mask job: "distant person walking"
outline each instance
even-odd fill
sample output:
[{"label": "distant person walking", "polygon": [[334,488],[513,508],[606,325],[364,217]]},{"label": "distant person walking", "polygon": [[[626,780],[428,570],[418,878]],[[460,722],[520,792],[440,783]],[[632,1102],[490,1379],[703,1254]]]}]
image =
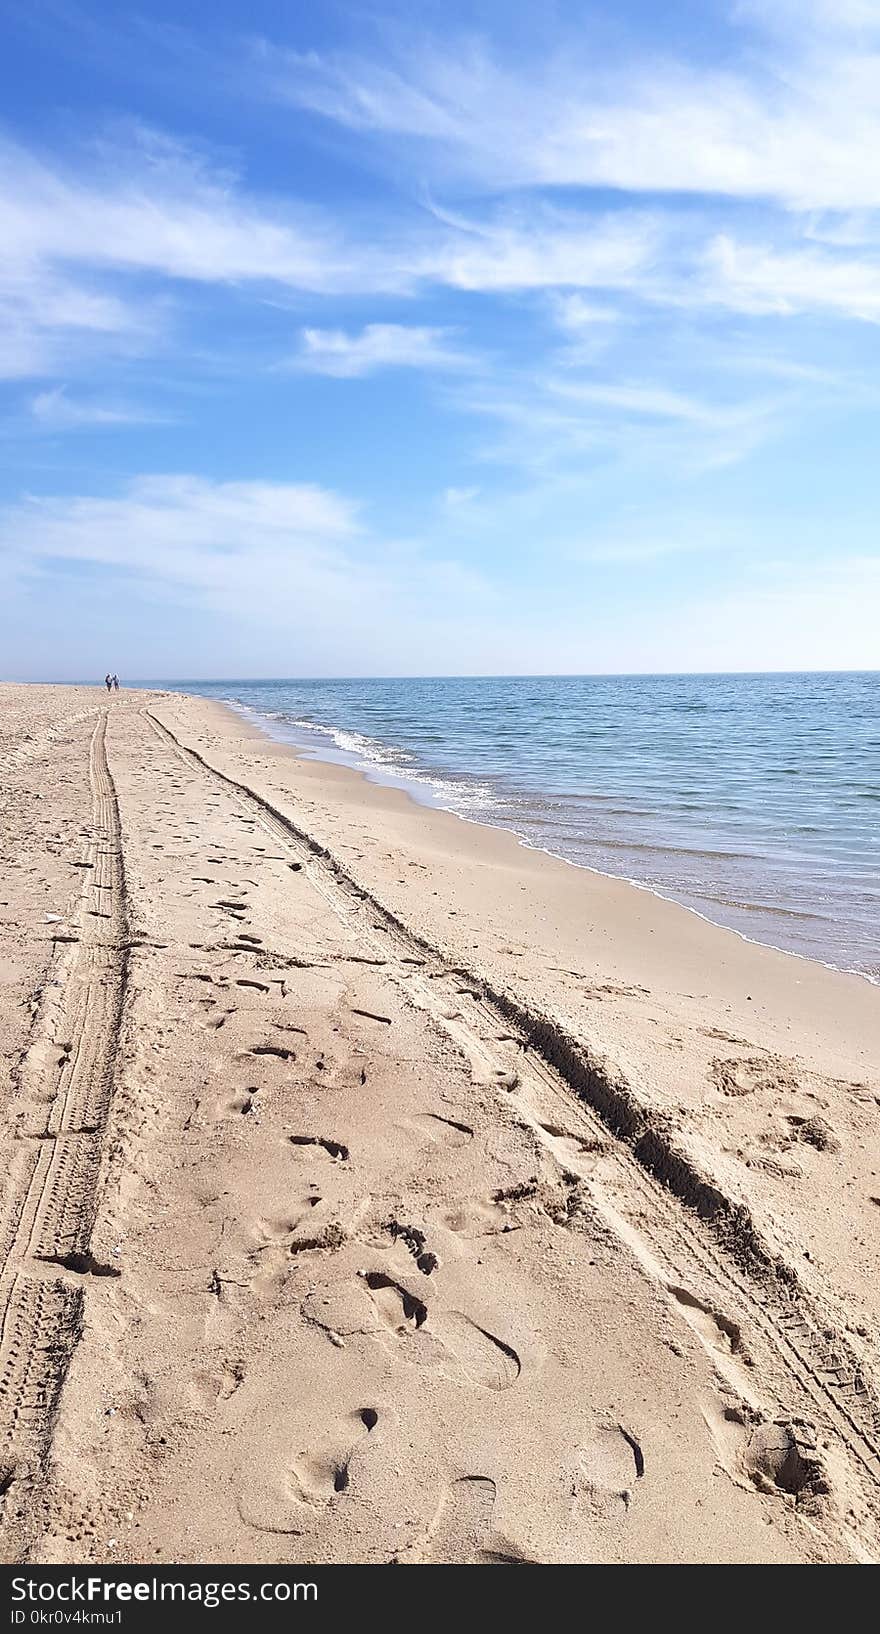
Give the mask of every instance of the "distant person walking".
[{"label": "distant person walking", "polygon": [[119,683],[118,676],[114,673],[112,677],[113,690],[118,692],[119,688]]},{"label": "distant person walking", "polygon": [[111,691],[113,683],[113,679],[112,675],[108,672],[105,676],[105,683],[108,693]]}]

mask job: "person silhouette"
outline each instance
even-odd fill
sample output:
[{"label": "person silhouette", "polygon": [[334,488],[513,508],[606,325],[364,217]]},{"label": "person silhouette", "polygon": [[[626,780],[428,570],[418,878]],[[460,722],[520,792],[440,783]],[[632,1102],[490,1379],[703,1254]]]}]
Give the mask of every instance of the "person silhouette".
[{"label": "person silhouette", "polygon": [[119,683],[118,676],[114,673],[112,676],[112,683],[114,691],[119,691]]},{"label": "person silhouette", "polygon": [[113,676],[108,672],[105,676],[105,683],[108,693],[111,691],[113,682]]}]

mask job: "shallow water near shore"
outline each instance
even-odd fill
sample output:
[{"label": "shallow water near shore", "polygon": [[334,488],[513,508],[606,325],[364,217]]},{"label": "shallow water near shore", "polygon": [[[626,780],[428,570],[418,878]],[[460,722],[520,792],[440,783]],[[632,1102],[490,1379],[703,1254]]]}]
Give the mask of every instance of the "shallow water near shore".
[{"label": "shallow water near shore", "polygon": [[244,707],[266,731],[314,757],[342,763],[469,819],[512,829],[528,843],[578,864],[639,883],[759,942],[880,979],[880,674],[826,674],[164,682],[170,686]]}]

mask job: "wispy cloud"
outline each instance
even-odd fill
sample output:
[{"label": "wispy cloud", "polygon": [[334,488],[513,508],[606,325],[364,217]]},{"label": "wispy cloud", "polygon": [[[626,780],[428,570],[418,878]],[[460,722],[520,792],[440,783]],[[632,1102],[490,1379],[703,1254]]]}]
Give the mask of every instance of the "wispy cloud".
[{"label": "wispy cloud", "polygon": [[419,616],[427,621],[448,619],[451,631],[462,603],[484,604],[491,588],[475,570],[439,554],[429,555],[409,542],[383,540],[366,528],[358,505],[331,490],[314,484],[210,481],[194,475],[152,475],[135,478],[114,496],[29,497],[0,511],[0,556],[22,586],[63,564],[96,574],[102,585],[115,576],[149,599],[182,603],[200,611],[231,616],[255,639],[267,629],[311,639],[321,630],[336,640],[370,641],[369,627],[374,626],[377,657],[396,618],[413,631],[412,653],[419,651]]},{"label": "wispy cloud", "polygon": [[556,325],[565,335],[579,339],[617,321],[619,315],[614,309],[586,299],[580,294],[562,294],[550,296],[550,313]]},{"label": "wispy cloud", "polygon": [[880,17],[876,0],[732,0],[731,13],[736,20],[752,22],[759,31],[776,35],[787,41],[805,38],[815,43],[830,36],[837,41],[842,34],[855,37],[857,43],[880,37]]},{"label": "wispy cloud", "polygon": [[83,264],[96,269],[121,269],[198,282],[273,282],[316,292],[354,287],[360,289],[370,282],[366,249],[354,273],[347,263],[342,236],[322,214],[292,203],[248,200],[234,174],[213,170],[188,148],[156,132],[136,128],[128,132],[129,140],[97,147],[90,168],[50,165],[20,147],[6,145],[0,152],[0,220],[3,226],[4,258],[17,268]]},{"label": "wispy cloud", "polygon": [[492,51],[472,35],[403,45],[390,38],[383,58],[261,49],[257,68],[275,95],[377,138],[405,137],[422,145],[421,162],[487,187],[600,187],[642,192],[689,193],[775,200],[792,209],[880,206],[880,180],[863,155],[879,146],[880,114],[875,89],[880,28],[875,7],[868,4],[796,6],[792,4],[733,8],[733,19],[752,24],[763,36],[763,52],[752,51],[723,71],[672,59],[629,60],[618,69],[598,68],[576,32],[545,59],[519,61]]},{"label": "wispy cloud", "polygon": [[155,317],[147,302],[139,309],[124,296],[92,287],[38,261],[22,264],[8,240],[0,253],[0,378],[17,379],[57,372],[64,360],[98,348],[106,355],[140,348]]},{"label": "wispy cloud", "polygon": [[361,377],[387,368],[408,368],[432,370],[456,370],[472,366],[472,360],[452,344],[451,331],[444,328],[374,323],[357,333],[335,330],[305,328],[301,334],[301,349],[292,361],[292,366],[310,372],[345,378]]},{"label": "wispy cloud", "polygon": [[457,486],[449,486],[442,492],[442,503],[446,510],[451,513],[466,514],[468,510],[479,497],[480,489],[476,486],[461,487]]},{"label": "wispy cloud", "polygon": [[442,230],[412,252],[411,270],[417,278],[468,291],[496,292],[563,288],[632,290],[644,279],[658,252],[662,234],[657,221],[645,213],[627,211],[604,214],[573,208],[563,210],[532,201],[528,208],[521,205],[479,219],[443,216],[438,223]]},{"label": "wispy cloud", "polygon": [[[712,528],[710,508],[749,490],[752,508],[740,531],[762,553],[760,507],[798,482],[830,510],[847,511],[846,482],[815,458],[805,423],[819,413],[841,466],[869,433],[834,442],[832,416],[874,408],[873,352],[880,309],[880,178],[866,158],[880,147],[880,5],[857,0],[719,0],[686,49],[690,10],[674,34],[634,7],[625,51],[605,50],[618,17],[569,4],[510,23],[496,6],[485,38],[467,34],[469,8],[453,5],[433,42],[397,8],[387,36],[377,21],[300,18],[295,35],[331,42],[318,53],[232,41],[220,31],[122,20],[85,0],[80,47],[122,103],[128,72],[137,68],[138,104],[163,118],[185,106],[187,141],[132,121],[96,131],[86,94],[72,84],[63,147],[41,102],[29,124],[44,145],[0,143],[0,375],[33,383],[12,393],[35,467],[52,459],[69,491],[73,458],[59,436],[153,419],[141,402],[196,402],[173,458],[201,475],[112,479],[134,444],[107,436],[107,463],[78,494],[21,501],[0,512],[0,556],[25,588],[59,577],[112,600],[121,584],[132,588],[130,627],[140,628],[140,604],[168,599],[197,632],[248,626],[259,665],[268,628],[281,671],[333,654],[337,666],[385,667],[390,636],[397,667],[460,667],[584,666],[584,607],[616,566],[666,564],[740,535]],[[389,482],[380,412],[397,410],[402,370],[431,375],[433,390],[416,392],[393,459],[409,461],[406,485]],[[659,664],[695,618],[659,635],[652,606],[627,651],[611,635],[605,662]],[[354,435],[364,506],[306,477],[340,468]],[[309,412],[317,375],[331,376],[345,438]],[[776,591],[757,585],[746,598],[773,649]],[[372,376],[377,423],[364,424],[359,393],[344,386]],[[818,629],[821,592],[837,582],[816,570],[805,627]],[[133,469],[167,458],[145,431]],[[284,432],[288,407],[305,429],[293,453]],[[792,458],[772,464],[775,438],[787,437]],[[231,480],[255,471],[304,481]],[[534,616],[534,595],[546,597],[544,633]],[[856,452],[850,517],[861,500]],[[750,472],[724,472],[761,451]],[[530,587],[518,584],[519,561],[530,563]],[[419,544],[397,533],[419,526]]]},{"label": "wispy cloud", "polygon": [[[582,308],[559,306],[559,319],[584,354],[602,344],[595,334],[605,296],[623,295],[662,307],[721,309],[753,316],[816,313],[874,322],[880,301],[880,178],[863,156],[880,148],[880,9],[873,1],[770,0],[730,6],[730,48],[724,70],[679,59],[629,53],[614,68],[588,57],[581,38],[556,36],[555,50],[528,56],[468,34],[432,39],[396,28],[382,55],[294,53],[262,41],[252,70],[275,96],[375,139],[379,153],[393,149],[396,171],[409,164],[414,187],[428,174],[435,192],[470,197],[468,212],[437,211],[437,231],[420,245],[398,243],[396,251],[411,280],[490,294],[538,289],[588,293]],[[621,196],[612,209],[590,201],[553,207],[548,195],[587,189]],[[724,201],[735,201],[739,215],[724,222]],[[695,195],[700,204],[684,211],[680,196]]]},{"label": "wispy cloud", "polygon": [[786,315],[822,310],[839,315],[877,323],[880,319],[880,260],[836,255],[813,248],[776,248],[766,245],[739,242],[724,233],[711,242],[704,257],[706,298],[731,309],[754,315],[773,314]]},{"label": "wispy cloud", "polygon": [[33,419],[42,427],[51,431],[157,423],[157,417],[144,408],[126,404],[114,404],[72,399],[63,385],[37,394],[30,401],[29,408]]},{"label": "wispy cloud", "polygon": [[613,466],[627,480],[652,481],[651,474],[680,478],[738,463],[779,432],[791,415],[796,385],[770,393],[701,398],[654,380],[613,377],[607,363],[601,373],[583,371],[514,373],[492,380],[477,380],[456,394],[460,407],[497,432],[483,437],[480,458],[528,473],[542,485],[563,478],[570,486],[569,503],[589,494],[590,475]]},{"label": "wispy cloud", "polygon": [[730,422],[731,413],[659,386],[628,383],[612,383],[574,382],[550,378],[546,384],[548,394],[572,403],[620,412],[625,415],[652,419],[681,421],[695,425],[716,426]]},{"label": "wispy cloud", "polygon": [[273,554],[280,562],[308,555],[314,566],[332,567],[335,551],[359,532],[355,505],[316,485],[243,482],[214,482],[188,474],[135,478],[119,497],[28,498],[3,513],[0,535],[9,550],[21,558],[51,558],[123,567],[207,592],[241,588],[241,578],[252,570],[254,554]]},{"label": "wispy cloud", "polygon": [[409,280],[405,268],[367,242],[348,243],[345,229],[324,213],[291,202],[251,198],[238,176],[214,168],[186,147],[158,133],[134,127],[70,155],[63,162],[46,160],[8,141],[0,145],[0,377],[21,378],[57,374],[89,360],[136,353],[161,343],[167,327],[169,300],[177,305],[181,285],[205,285],[225,290],[282,288],[324,296],[332,292],[400,288]]},{"label": "wispy cloud", "polygon": [[[487,294],[556,288],[632,289],[645,277],[656,248],[656,227],[642,214],[621,212],[603,219],[578,210],[506,208],[474,220],[392,207],[367,231],[353,218],[292,200],[255,195],[241,176],[212,167],[203,157],[157,132],[126,128],[115,142],[100,140],[62,162],[42,159],[20,146],[0,145],[0,373],[12,378],[60,373],[82,356],[133,352],[159,344],[196,285],[262,300],[276,292],[317,301],[365,294],[406,299],[440,287]],[[382,322],[357,333],[308,328],[299,360],[302,366],[354,373],[382,365],[460,367],[466,351],[438,326]]]},{"label": "wispy cloud", "polygon": [[[83,355],[113,356],[155,345],[167,325],[169,299],[178,305],[181,286],[202,284],[217,290],[249,291],[257,300],[278,289],[315,300],[379,294],[409,301],[436,288],[490,296],[543,292],[556,297],[555,320],[571,346],[569,364],[601,349],[620,300],[662,307],[719,308],[749,315],[790,315],[812,310],[875,322],[880,311],[880,257],[831,242],[803,241],[789,230],[765,241],[704,229],[700,218],[671,211],[551,205],[537,197],[461,213],[433,208],[413,214],[395,204],[369,233],[350,215],[252,194],[244,181],[157,132],[134,128],[127,141],[98,143],[76,163],[52,164],[8,143],[0,152],[0,369],[8,378],[58,374]],[[381,367],[463,367],[467,338],[453,340],[442,325],[378,321],[359,331],[308,326],[295,362],[301,369],[354,377]]]}]

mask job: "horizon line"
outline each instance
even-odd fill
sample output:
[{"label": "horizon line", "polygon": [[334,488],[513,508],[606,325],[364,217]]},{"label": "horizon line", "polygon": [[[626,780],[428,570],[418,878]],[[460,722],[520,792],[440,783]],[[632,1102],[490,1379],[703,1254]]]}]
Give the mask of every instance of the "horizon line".
[{"label": "horizon line", "polygon": [[[121,684],[137,688],[161,687],[182,688],[188,685],[275,684],[286,682],[425,681],[580,679],[714,678],[825,675],[833,676],[880,675],[880,666],[869,668],[813,668],[720,670],[570,671],[493,672],[481,671],[442,674],[418,673],[383,674],[379,673],[345,674],[228,675],[132,677]],[[55,679],[3,677],[1,685],[103,686],[103,679]]]}]

